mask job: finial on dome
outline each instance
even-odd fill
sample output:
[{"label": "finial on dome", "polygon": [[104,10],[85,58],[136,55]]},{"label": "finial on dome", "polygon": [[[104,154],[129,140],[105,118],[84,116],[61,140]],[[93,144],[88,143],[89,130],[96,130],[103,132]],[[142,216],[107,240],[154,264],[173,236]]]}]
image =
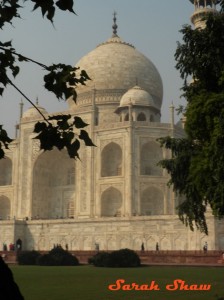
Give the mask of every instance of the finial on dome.
[{"label": "finial on dome", "polygon": [[36,99],[36,105],[39,105],[39,100],[37,96]]},{"label": "finial on dome", "polygon": [[113,19],[114,23],[112,27],[113,31],[113,35],[111,36],[116,37],[117,35],[117,29],[118,27],[116,23],[117,18],[116,17],[117,14],[114,10],[113,17],[114,15]]}]

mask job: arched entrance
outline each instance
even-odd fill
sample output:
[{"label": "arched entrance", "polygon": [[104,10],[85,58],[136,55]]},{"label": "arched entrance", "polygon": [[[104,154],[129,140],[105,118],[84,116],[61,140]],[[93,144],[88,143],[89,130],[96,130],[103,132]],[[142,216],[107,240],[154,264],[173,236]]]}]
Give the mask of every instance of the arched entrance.
[{"label": "arched entrance", "polygon": [[38,158],[34,166],[33,173],[33,182],[32,205],[32,218],[70,218],[74,216],[74,205],[75,183],[75,161],[69,157],[66,151],[59,151],[55,149],[51,151],[42,153]]},{"label": "arched entrance", "polygon": [[115,188],[111,187],[105,191],[103,192],[101,200],[101,216],[104,217],[109,217],[116,216],[120,211],[122,204],[122,195],[120,191]]}]

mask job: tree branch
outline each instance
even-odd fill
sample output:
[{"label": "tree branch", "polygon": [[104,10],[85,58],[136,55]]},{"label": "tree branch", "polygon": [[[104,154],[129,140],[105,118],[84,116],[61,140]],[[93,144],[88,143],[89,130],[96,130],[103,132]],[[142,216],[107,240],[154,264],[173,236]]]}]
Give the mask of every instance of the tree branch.
[{"label": "tree branch", "polygon": [[10,84],[26,99],[40,114],[43,118],[49,125],[51,124],[44,115],[39,109],[26,95],[14,84],[13,83],[10,79],[8,79],[9,83]]},{"label": "tree branch", "polygon": [[32,59],[22,55],[16,52],[11,50],[12,49],[5,49],[4,47],[0,46],[0,50],[2,50],[6,52],[7,51],[11,52],[11,54],[12,54],[22,59],[22,60],[32,62],[44,68],[45,69],[49,68],[47,66]]}]

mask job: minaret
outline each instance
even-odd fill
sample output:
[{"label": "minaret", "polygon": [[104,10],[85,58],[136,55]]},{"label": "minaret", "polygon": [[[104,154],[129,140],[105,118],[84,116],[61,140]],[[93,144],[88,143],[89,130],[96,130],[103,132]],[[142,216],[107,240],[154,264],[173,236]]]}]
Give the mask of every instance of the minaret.
[{"label": "minaret", "polygon": [[174,129],[174,110],[175,108],[173,102],[172,103],[170,107],[170,119],[171,129]]},{"label": "minaret", "polygon": [[190,0],[194,5],[195,9],[194,12],[191,17],[191,21],[193,24],[195,28],[205,28],[206,22],[204,19],[209,13],[217,13],[216,7],[217,1],[218,0]]},{"label": "minaret", "polygon": [[20,125],[19,125],[20,124],[21,120],[23,113],[23,108],[24,104],[22,98],[20,104],[19,102],[20,107],[20,111],[19,120],[19,124],[18,123],[16,123],[15,128],[15,138],[19,137],[18,136],[18,130],[20,129]]},{"label": "minaret", "polygon": [[21,120],[23,113],[23,108],[24,104],[22,98],[20,104],[19,102],[20,108],[20,118],[19,119]]}]

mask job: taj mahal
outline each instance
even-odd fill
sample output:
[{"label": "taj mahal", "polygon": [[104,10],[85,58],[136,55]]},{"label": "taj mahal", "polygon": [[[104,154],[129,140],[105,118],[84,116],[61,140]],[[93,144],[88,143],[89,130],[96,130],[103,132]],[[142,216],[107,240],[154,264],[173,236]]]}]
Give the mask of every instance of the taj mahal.
[{"label": "taj mahal", "polygon": [[[19,237],[23,242],[23,250],[49,250],[56,244],[67,245],[70,250],[94,250],[96,243],[101,250],[114,250],[125,248],[140,250],[142,242],[147,250],[155,250],[156,244],[163,250],[200,250],[207,241],[209,250],[224,250],[224,230],[223,221],[216,220],[209,211],[207,212],[208,236],[196,230],[193,232],[182,224],[177,215],[176,208],[180,200],[168,186],[169,174],[156,164],[162,159],[171,157],[169,151],[160,147],[157,139],[165,136],[184,137],[184,120],[174,124],[174,106],[170,107],[170,123],[161,123],[161,108],[163,100],[163,84],[159,73],[152,61],[141,53],[131,44],[123,40],[118,33],[116,15],[113,17],[112,36],[79,60],[76,65],[87,71],[91,79],[86,85],[77,87],[77,103],[68,99],[68,109],[65,113],[80,117],[89,125],[87,130],[96,147],[80,147],[80,160],[70,159],[65,150],[40,151],[33,129],[36,122],[43,120],[37,109],[32,107],[22,113],[17,137],[6,151],[5,158],[0,160],[0,251],[3,244],[14,243]],[[195,27],[203,26],[203,16],[208,12],[216,12],[215,0],[191,0],[194,10],[191,19]],[[38,104],[39,110],[47,117],[50,113]]]}]

